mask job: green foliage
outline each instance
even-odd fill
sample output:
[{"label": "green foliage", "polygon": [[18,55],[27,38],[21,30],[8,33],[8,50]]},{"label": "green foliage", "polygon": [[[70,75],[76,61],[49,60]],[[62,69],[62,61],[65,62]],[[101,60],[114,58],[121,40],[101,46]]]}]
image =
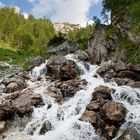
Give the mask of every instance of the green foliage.
[{"label": "green foliage", "polygon": [[19,14],[15,14],[14,9],[8,8],[1,8],[0,11],[0,40],[4,41],[5,43],[9,44],[10,48],[15,50],[20,51],[27,56],[43,55],[47,55],[47,52],[46,52],[49,42],[54,38],[56,34],[52,23],[47,19],[36,19],[31,15],[28,16],[30,17],[26,20],[23,16]]},{"label": "green foliage", "polygon": [[127,55],[127,58],[129,62],[138,63],[140,62],[140,50],[139,46],[134,43],[130,40],[126,39],[128,38],[123,38],[121,39],[120,40],[120,41],[118,45],[118,48],[125,50]]},{"label": "green foliage", "polygon": [[18,51],[14,51],[10,49],[8,49],[0,48],[0,61],[6,61],[12,64],[21,64],[22,66],[23,60],[25,60],[25,55]]},{"label": "green foliage", "polygon": [[76,42],[80,44],[80,48],[83,50],[85,50],[87,47],[88,42],[92,34],[93,30],[93,26],[92,25],[88,25],[84,28],[83,28],[72,30],[68,33],[68,37],[67,37],[69,41],[71,41]]},{"label": "green foliage", "polygon": [[117,33],[117,29],[116,28],[112,26],[108,26],[104,33],[105,38],[108,40],[111,36],[112,35],[115,33]]},{"label": "green foliage", "polygon": [[93,20],[95,23],[96,24],[100,24],[101,23],[100,19],[96,16],[95,17],[94,15]]},{"label": "green foliage", "polygon": [[132,18],[131,29],[132,32],[138,34],[140,34],[140,23],[139,25],[140,21],[140,1],[138,1],[136,2],[131,5],[130,6],[130,14]]}]

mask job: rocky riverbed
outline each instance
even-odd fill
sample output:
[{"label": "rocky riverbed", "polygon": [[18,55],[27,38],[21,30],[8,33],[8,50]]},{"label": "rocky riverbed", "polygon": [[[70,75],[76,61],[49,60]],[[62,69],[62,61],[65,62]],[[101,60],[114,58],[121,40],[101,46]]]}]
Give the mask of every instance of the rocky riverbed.
[{"label": "rocky riverbed", "polygon": [[[22,140],[20,139],[29,140],[43,140],[47,139],[52,140],[94,140],[110,140],[114,139],[125,140],[139,139],[140,120],[140,116],[138,112],[140,106],[139,71],[139,65],[125,64],[119,60],[116,62],[105,62],[100,66],[92,65],[85,61],[81,60],[81,56],[77,54],[70,54],[64,57],[58,56],[51,57],[49,60],[44,60],[43,58],[39,58],[32,62],[28,71],[20,71],[9,76],[3,79],[0,83],[0,138],[6,140]],[[134,131],[131,131],[132,127]]]}]

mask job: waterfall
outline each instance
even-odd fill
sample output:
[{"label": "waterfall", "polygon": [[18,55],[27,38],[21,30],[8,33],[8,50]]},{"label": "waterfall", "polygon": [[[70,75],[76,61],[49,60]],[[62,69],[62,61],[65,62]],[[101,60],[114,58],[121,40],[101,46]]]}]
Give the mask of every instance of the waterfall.
[{"label": "waterfall", "polygon": [[[113,100],[119,102],[123,103],[127,111],[125,119],[125,122],[120,129],[118,136],[124,131],[129,123],[130,122],[138,124],[134,127],[137,129],[140,134],[140,115],[139,111],[140,105],[140,89],[128,87],[129,86],[119,86],[113,81],[105,83],[103,79],[95,71],[100,67],[96,65],[87,64],[89,65],[89,70],[87,70],[82,62],[78,61],[75,55],[71,54],[66,56],[66,58],[75,61],[82,72],[80,76],[81,79],[85,79],[87,82],[85,89],[79,90],[74,96],[60,104],[57,103],[53,97],[47,95],[48,87],[55,83],[48,81],[44,78],[42,78],[42,81],[36,81],[28,80],[28,88],[31,88],[37,94],[41,94],[44,104],[44,105],[40,107],[35,107],[32,115],[32,119],[27,125],[24,130],[25,133],[30,136],[31,140],[97,140],[99,139],[96,134],[94,129],[90,123],[80,121],[79,119],[83,113],[86,107],[89,103],[91,99],[94,88],[100,85],[104,85],[116,90],[112,94]],[[47,71],[45,68],[47,61],[39,67],[34,68],[32,73],[32,77],[36,77],[43,76]],[[95,73],[98,77],[94,77]],[[47,129],[44,133],[43,129]],[[114,140],[118,138],[116,137]]]}]

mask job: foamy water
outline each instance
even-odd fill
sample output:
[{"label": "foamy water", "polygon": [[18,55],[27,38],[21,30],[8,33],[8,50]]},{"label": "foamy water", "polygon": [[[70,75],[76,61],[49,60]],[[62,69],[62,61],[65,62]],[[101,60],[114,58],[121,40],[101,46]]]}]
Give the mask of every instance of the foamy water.
[{"label": "foamy water", "polygon": [[[75,95],[75,96],[66,101],[61,105],[56,102],[55,102],[54,98],[50,97],[47,93],[47,88],[51,85],[53,85],[53,83],[42,78],[42,82],[38,81],[32,82],[33,81],[28,81],[28,87],[32,89],[36,94],[40,94],[43,98],[44,106],[38,108],[34,108],[34,109],[31,122],[29,122],[24,131],[24,133],[28,135],[32,140],[94,140],[99,139],[94,130],[94,129],[91,124],[85,122],[79,121],[79,119],[83,113],[86,107],[89,103],[92,97],[92,94],[94,90],[94,88],[100,85],[104,85],[109,87],[115,89],[115,91],[112,95],[113,100],[123,103],[127,110],[127,112],[124,125],[121,127],[121,131],[118,133],[118,137],[123,131],[127,126],[128,123],[131,122],[137,123],[136,128],[139,132],[140,128],[140,114],[139,110],[140,106],[140,89],[133,88],[126,86],[118,86],[115,82],[105,83],[103,79],[96,73],[98,66],[89,64],[89,70],[87,70],[82,62],[78,62],[75,55],[67,55],[66,58],[75,61],[79,67],[81,69],[82,73],[80,77],[81,79],[85,79],[88,83],[85,89],[78,91]],[[46,63],[40,66],[35,68],[32,73],[32,76],[37,78],[38,77],[45,73],[41,71],[46,68],[45,67]],[[41,128],[45,123],[49,128],[49,130],[42,135],[40,133]],[[96,78],[92,76],[96,74],[98,77]],[[51,103],[51,106],[48,110],[48,105],[50,105]]]}]

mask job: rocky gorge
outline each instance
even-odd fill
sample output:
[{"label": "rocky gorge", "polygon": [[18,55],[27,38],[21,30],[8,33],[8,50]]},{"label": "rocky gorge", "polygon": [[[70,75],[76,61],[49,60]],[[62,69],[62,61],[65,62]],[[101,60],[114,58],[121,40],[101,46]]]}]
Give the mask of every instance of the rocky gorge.
[{"label": "rocky gorge", "polygon": [[[139,65],[126,64],[119,60],[116,63],[111,61],[102,63],[101,66],[91,64],[86,61],[89,59],[85,52],[79,52],[79,51],[74,54],[69,54],[65,56],[53,56],[47,61],[40,57],[33,61],[28,71],[22,70],[3,79],[0,84],[0,127],[1,139],[9,140],[32,139],[48,139],[52,140],[79,139],[84,140],[86,139],[91,140],[96,139],[107,140],[115,138],[116,139],[136,139],[139,135],[139,124],[139,117],[138,113],[140,96],[139,81]],[[87,57],[87,60],[80,60],[82,55]],[[134,126],[135,130],[131,131],[131,126]]]},{"label": "rocky gorge", "polygon": [[[2,73],[0,84],[0,140],[71,140],[140,140],[140,115],[139,111],[140,105],[140,79],[139,46],[139,36],[134,36],[130,29],[131,25],[130,26],[131,19],[127,10],[123,17],[124,21],[118,22],[117,16],[113,13],[111,16],[112,20],[111,25],[96,24],[92,35],[88,43],[88,47],[84,50],[80,50],[80,46],[78,43],[67,40],[54,46],[50,46],[47,51],[52,55],[47,60],[40,56],[35,58],[28,66],[27,70],[19,69],[17,71],[7,72],[6,69],[10,69],[11,66],[6,63],[1,63]],[[132,60],[136,58],[135,64],[127,58],[129,55],[126,50],[123,50],[118,47],[122,42],[122,38],[129,38],[128,44],[132,45],[134,42],[138,48],[135,56]]]}]

